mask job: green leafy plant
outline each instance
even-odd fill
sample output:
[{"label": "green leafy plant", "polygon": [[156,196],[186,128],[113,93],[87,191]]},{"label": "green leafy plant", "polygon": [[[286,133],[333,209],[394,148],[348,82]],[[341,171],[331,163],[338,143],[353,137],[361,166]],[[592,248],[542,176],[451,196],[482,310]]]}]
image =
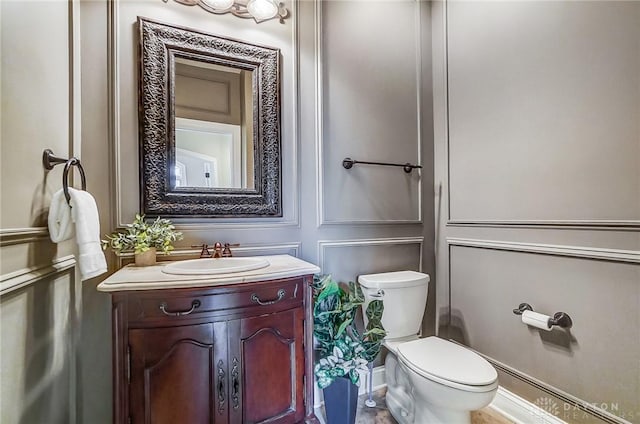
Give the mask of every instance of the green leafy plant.
[{"label": "green leafy plant", "polygon": [[109,247],[113,250],[118,253],[125,250],[132,250],[137,254],[145,252],[154,247],[159,251],[165,254],[169,254],[174,248],[172,243],[183,238],[182,233],[174,230],[176,229],[170,220],[158,217],[155,221],[150,222],[146,222],[143,215],[137,215],[132,224],[127,224],[124,232],[115,232],[110,235],[107,235],[105,240],[102,240],[102,248],[106,250]]},{"label": "green leafy plant", "polygon": [[316,365],[314,371],[318,382],[318,386],[322,389],[328,386],[338,377],[347,376],[353,384],[359,384],[359,375],[358,370],[366,371],[368,363],[374,360],[380,351],[382,342],[386,334],[381,322],[384,307],[381,300],[375,299],[370,302],[366,308],[367,324],[362,332],[357,328],[355,318],[365,300],[361,287],[353,282],[349,282],[345,290],[330,276],[315,276],[313,285],[314,303],[314,334],[320,359]]}]

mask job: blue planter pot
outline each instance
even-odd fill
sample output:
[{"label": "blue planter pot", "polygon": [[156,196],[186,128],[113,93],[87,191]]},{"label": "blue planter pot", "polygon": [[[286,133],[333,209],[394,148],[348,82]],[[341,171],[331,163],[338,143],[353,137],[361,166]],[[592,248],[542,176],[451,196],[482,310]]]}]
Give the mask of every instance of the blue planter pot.
[{"label": "blue planter pot", "polygon": [[326,416],[327,418],[327,424],[354,424],[356,416],[358,393],[358,386],[352,383],[350,379],[345,377],[337,377],[331,385],[323,389]]}]

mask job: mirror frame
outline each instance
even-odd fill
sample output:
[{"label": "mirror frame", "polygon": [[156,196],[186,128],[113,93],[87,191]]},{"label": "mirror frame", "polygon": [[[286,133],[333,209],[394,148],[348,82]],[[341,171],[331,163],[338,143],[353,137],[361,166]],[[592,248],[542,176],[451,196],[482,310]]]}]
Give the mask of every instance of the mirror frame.
[{"label": "mirror frame", "polygon": [[[140,195],[141,210],[146,216],[219,218],[224,217],[282,217],[281,192],[280,111],[280,49],[266,47],[138,17],[139,41],[139,115]],[[191,59],[252,71],[253,101],[253,119],[254,189],[182,187],[178,189],[172,187],[172,163],[175,163],[175,106],[174,97],[176,57]]]}]

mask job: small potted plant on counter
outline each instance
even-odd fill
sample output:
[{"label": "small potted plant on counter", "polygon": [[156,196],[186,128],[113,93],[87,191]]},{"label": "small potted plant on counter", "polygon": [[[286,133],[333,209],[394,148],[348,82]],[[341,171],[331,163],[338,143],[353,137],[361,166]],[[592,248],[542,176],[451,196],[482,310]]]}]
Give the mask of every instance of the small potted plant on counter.
[{"label": "small potted plant on counter", "polygon": [[318,385],[323,391],[328,424],[353,424],[355,420],[359,380],[359,371],[367,371],[367,364],[375,359],[379,352],[386,333],[382,325],[383,304],[381,300],[371,300],[366,309],[367,323],[363,331],[358,330],[355,321],[357,312],[364,303],[364,295],[359,285],[350,281],[345,290],[330,276],[315,276],[314,281],[314,334],[319,358],[314,370]]},{"label": "small potted plant on counter", "polygon": [[136,266],[148,266],[156,263],[156,252],[160,251],[165,254],[169,254],[174,248],[172,243],[183,238],[182,233],[174,230],[176,229],[170,220],[158,217],[156,220],[149,223],[145,221],[144,215],[137,215],[133,223],[126,225],[125,231],[121,232],[115,232],[107,236],[105,240],[102,240],[102,247],[106,250],[108,246],[117,253],[124,251],[134,251]]}]

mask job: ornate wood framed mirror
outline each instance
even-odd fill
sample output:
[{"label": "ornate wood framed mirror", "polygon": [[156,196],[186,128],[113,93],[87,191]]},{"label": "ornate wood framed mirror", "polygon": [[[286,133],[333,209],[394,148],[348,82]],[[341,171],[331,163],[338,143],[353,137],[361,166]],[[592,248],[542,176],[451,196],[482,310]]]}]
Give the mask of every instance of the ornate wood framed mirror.
[{"label": "ornate wood framed mirror", "polygon": [[140,179],[141,211],[148,216],[181,217],[282,217],[281,194],[280,107],[280,50],[213,35],[196,30],[174,26],[139,17],[138,21],[140,41],[139,110]]}]

